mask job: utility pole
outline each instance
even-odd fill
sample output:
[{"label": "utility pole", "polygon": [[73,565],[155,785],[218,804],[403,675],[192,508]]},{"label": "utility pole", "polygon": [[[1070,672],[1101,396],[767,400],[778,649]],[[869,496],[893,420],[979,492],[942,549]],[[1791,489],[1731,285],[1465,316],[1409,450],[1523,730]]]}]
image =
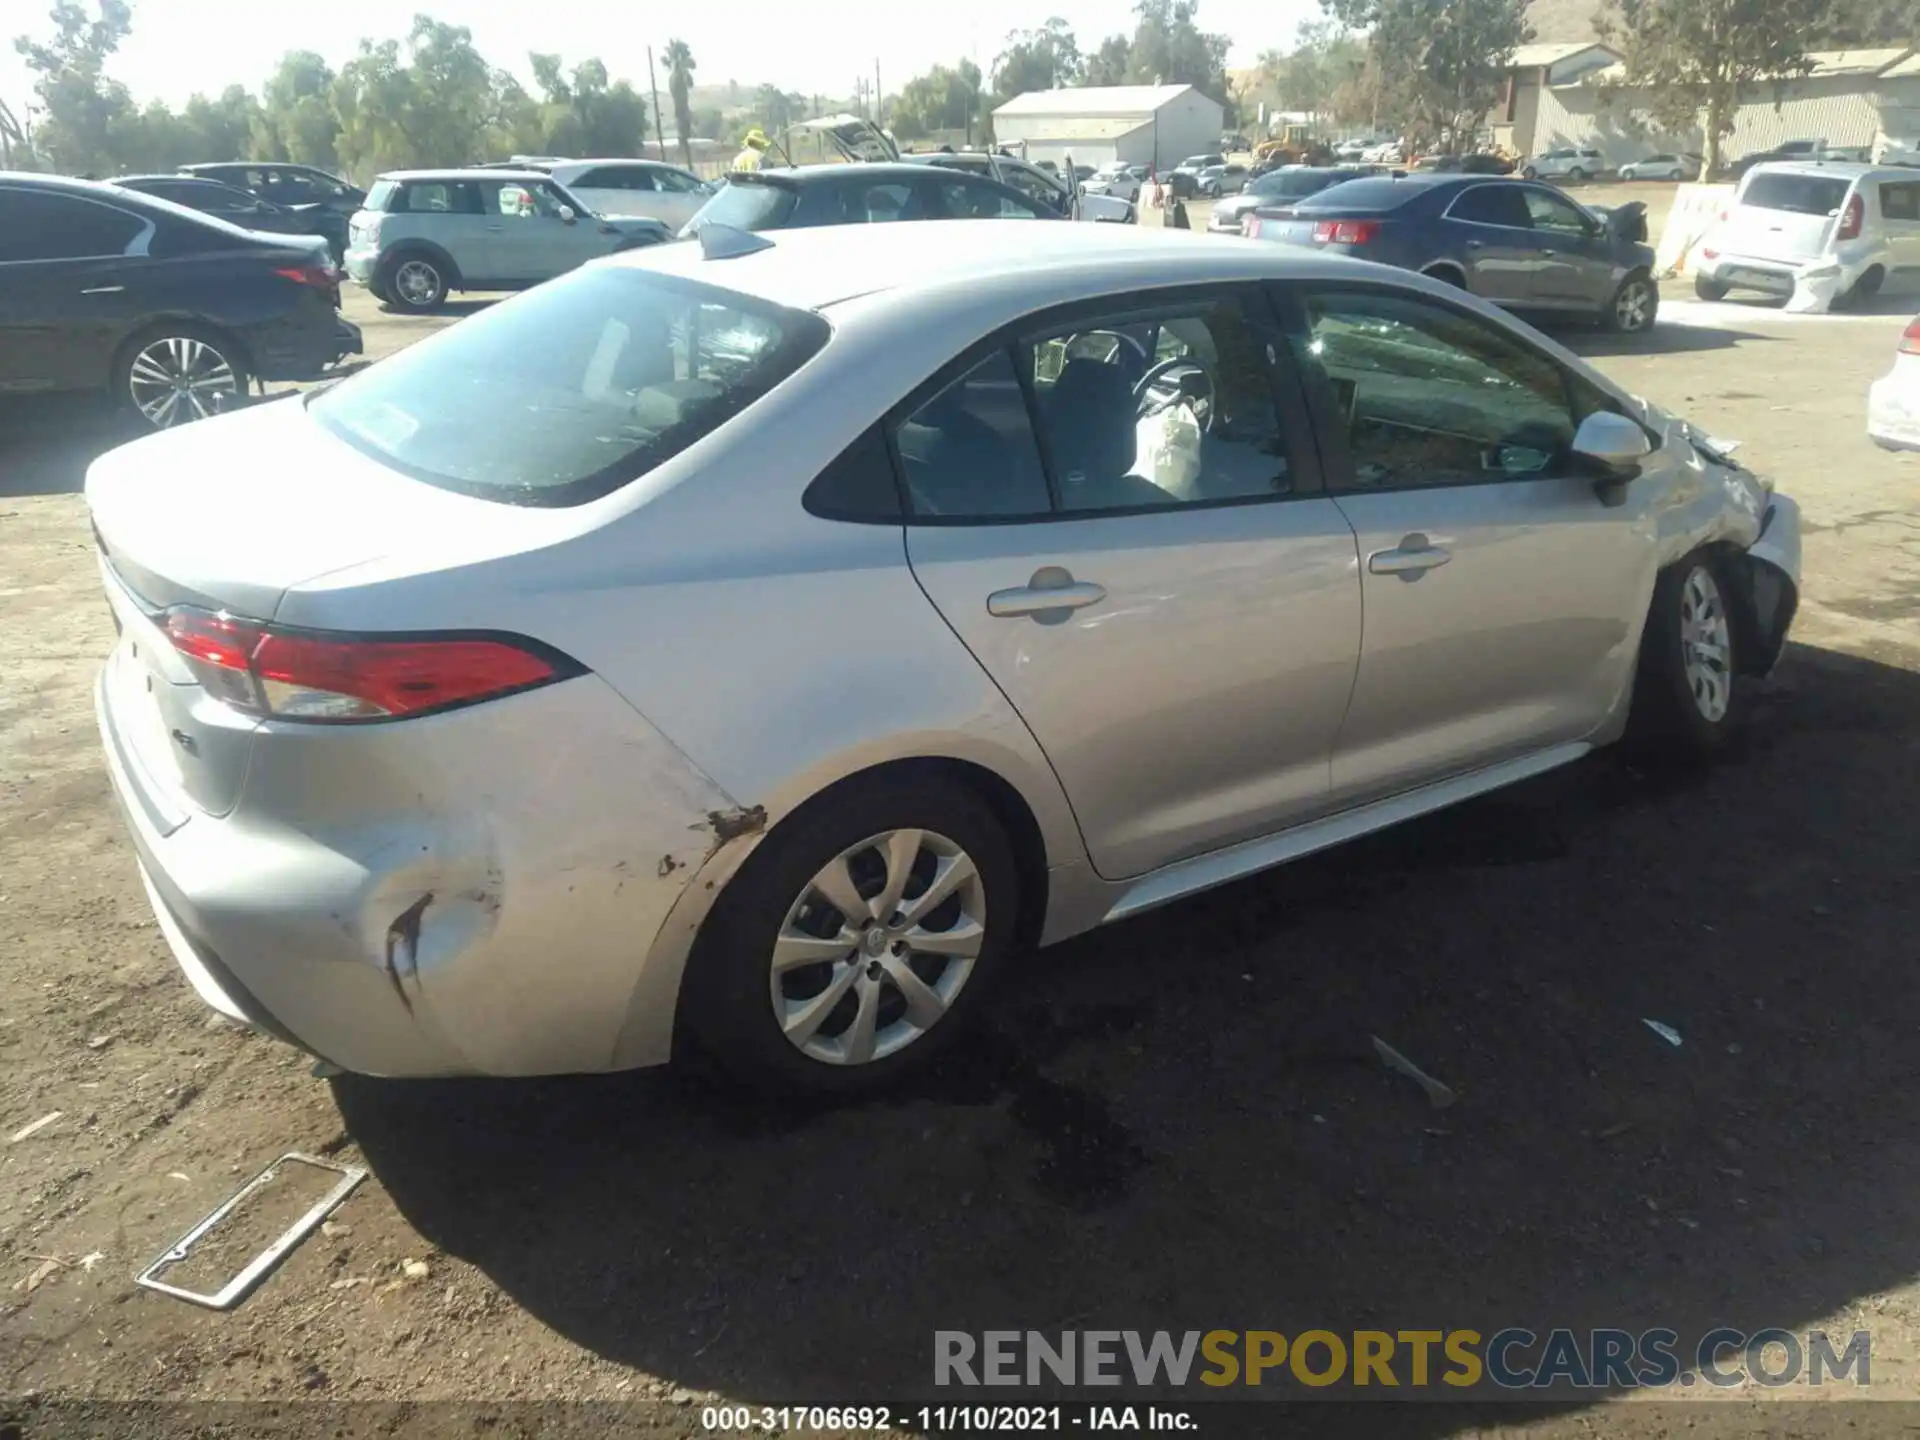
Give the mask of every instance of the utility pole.
[{"label": "utility pole", "polygon": [[874,111],[873,120],[876,126],[882,126],[884,121],[883,98],[883,92],[881,82],[880,62],[876,56],[874,64]]},{"label": "utility pole", "polygon": [[[665,163],[668,158],[664,138],[659,96],[655,71],[653,51],[649,44],[647,52],[650,86],[653,101],[655,132],[655,137],[660,149],[660,159]],[[686,137],[682,137],[683,147]]]}]

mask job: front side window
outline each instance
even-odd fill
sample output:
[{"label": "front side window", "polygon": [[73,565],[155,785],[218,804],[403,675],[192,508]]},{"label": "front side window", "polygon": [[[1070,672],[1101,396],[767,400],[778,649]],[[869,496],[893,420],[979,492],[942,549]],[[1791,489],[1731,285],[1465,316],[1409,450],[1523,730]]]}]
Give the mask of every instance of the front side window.
[{"label": "front side window", "polygon": [[1005,181],[1031,198],[1050,207],[1057,203],[1060,195],[1059,187],[1039,172],[1009,165],[1003,167],[1003,177]]},{"label": "front side window", "polygon": [[148,225],[140,216],[77,196],[22,189],[0,191],[0,262],[98,258],[122,255]]},{"label": "front side window", "polygon": [[827,324],[816,316],[644,269],[579,270],[465,321],[309,398],[308,410],[323,426],[354,448],[426,484],[506,504],[548,507],[578,504],[603,496],[652,469],[741,413],[811,357],[827,340]]},{"label": "front side window", "polygon": [[1582,212],[1569,202],[1547,190],[1523,186],[1525,205],[1534,229],[1573,235],[1586,235],[1590,229]]},{"label": "front side window", "polygon": [[702,187],[697,177],[679,171],[669,170],[651,172],[650,182],[660,190],[671,193],[698,193]]},{"label": "front side window", "polygon": [[650,192],[655,188],[651,173],[639,167],[603,167],[587,172],[571,182],[582,189],[607,189]]},{"label": "front side window", "polygon": [[1015,351],[1031,377],[1035,402],[1063,511],[1129,509],[1284,495],[1293,487],[1263,349],[1235,300],[1221,299],[1170,312],[1093,318],[1025,343]]},{"label": "front side window", "polygon": [[941,182],[939,189],[944,214],[952,218],[1044,218],[1043,212],[1032,202],[1021,196],[999,188],[967,179],[955,178]]},{"label": "front side window", "polygon": [[1577,425],[1564,375],[1550,360],[1490,325],[1440,305],[1406,296],[1356,292],[1321,292],[1306,296],[1307,330],[1297,349],[1302,366],[1321,371],[1329,385],[1345,428],[1353,465],[1353,487],[1361,491],[1544,478],[1561,473]]}]

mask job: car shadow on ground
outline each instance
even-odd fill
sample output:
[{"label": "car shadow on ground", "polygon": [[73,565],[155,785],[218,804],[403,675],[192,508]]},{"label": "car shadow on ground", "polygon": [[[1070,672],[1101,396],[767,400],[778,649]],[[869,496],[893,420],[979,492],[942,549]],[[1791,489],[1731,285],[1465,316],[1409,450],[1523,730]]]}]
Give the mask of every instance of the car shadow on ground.
[{"label": "car shadow on ground", "polygon": [[[1920,1114],[1911,1085],[1914,1015],[1920,1011],[1910,906],[1920,848],[1920,781],[1912,761],[1920,677],[1891,666],[1796,646],[1758,696],[1750,736],[1712,771],[1683,779],[1640,771],[1613,755],[1029,957],[1000,992],[996,1023],[911,1094],[882,1103],[794,1112],[746,1104],[690,1066],[635,1075],[518,1083],[333,1082],[344,1121],[403,1214],[430,1242],[478,1267],[533,1316],[588,1349],[687,1386],[757,1401],[1004,1397],[932,1389],[935,1329],[1250,1329],[1672,1327],[1690,1349],[1708,1326],[1802,1326],[1911,1275],[1920,1245]],[[1444,1111],[1374,1055],[1376,1034],[1460,1093]],[[1404,1417],[1415,1431],[1453,1433],[1469,1414],[1446,1408]]]},{"label": "car shadow on ground", "polygon": [[1575,353],[1587,358],[1688,353],[1726,349],[1756,343],[1766,343],[1782,338],[1753,331],[1695,325],[1669,320],[1662,317],[1652,330],[1638,334],[1621,334],[1593,328],[1549,330],[1549,334]]},{"label": "car shadow on ground", "polygon": [[115,411],[103,398],[90,395],[63,395],[0,403],[0,498],[80,493],[88,466],[104,452],[148,432],[135,418]]}]

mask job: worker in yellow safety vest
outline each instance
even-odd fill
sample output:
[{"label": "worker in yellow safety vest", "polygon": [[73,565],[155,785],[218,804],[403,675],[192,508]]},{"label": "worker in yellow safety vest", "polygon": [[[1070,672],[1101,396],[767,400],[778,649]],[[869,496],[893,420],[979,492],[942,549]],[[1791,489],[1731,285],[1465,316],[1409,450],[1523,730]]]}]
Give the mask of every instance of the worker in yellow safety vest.
[{"label": "worker in yellow safety vest", "polygon": [[754,127],[745,134],[743,148],[733,161],[732,168],[735,172],[754,172],[761,168],[763,154],[769,147],[770,142],[760,127]]}]

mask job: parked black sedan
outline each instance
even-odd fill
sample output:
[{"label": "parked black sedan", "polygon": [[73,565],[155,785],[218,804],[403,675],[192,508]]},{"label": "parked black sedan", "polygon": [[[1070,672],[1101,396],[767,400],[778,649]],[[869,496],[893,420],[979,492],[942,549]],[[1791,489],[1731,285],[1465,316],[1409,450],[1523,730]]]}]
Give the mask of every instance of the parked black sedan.
[{"label": "parked black sedan", "polygon": [[1349,180],[1287,207],[1256,210],[1248,232],[1259,239],[1294,243],[1420,271],[1515,311],[1593,318],[1609,329],[1636,334],[1654,326],[1658,305],[1653,250],[1645,244],[1645,206],[1636,204],[1601,213],[1578,204],[1551,184],[1520,179],[1427,173]]},{"label": "parked black sedan", "polygon": [[340,316],[338,280],[319,238],[261,235],[164,199],[111,185],[0,171],[0,395],[100,390],[156,428],[201,418],[245,395],[250,382],[318,379],[326,366],[363,349],[360,331]]},{"label": "parked black sedan", "polygon": [[245,229],[280,234],[319,236],[326,239],[336,264],[345,256],[350,217],[324,206],[293,211],[221,181],[177,174],[117,176],[108,183],[158,197],[216,217]]},{"label": "parked black sedan", "polygon": [[929,165],[876,162],[772,169],[734,174],[678,233],[686,239],[713,222],[749,232],[857,223],[975,218],[1063,219],[1057,211],[1010,187],[979,175]]}]

